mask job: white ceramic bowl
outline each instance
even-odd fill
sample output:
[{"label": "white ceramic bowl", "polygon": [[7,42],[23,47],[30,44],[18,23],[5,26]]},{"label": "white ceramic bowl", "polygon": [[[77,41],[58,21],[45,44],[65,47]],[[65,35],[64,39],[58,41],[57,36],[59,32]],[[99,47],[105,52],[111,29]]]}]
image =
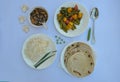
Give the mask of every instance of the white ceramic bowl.
[{"label": "white ceramic bowl", "polygon": [[[42,25],[38,26],[32,23],[30,18],[30,14],[34,9],[38,8],[43,9],[47,14],[49,18],[49,16],[47,10],[43,7],[39,6],[37,6],[33,8],[29,11],[28,18],[28,20],[31,26],[32,25],[34,27],[38,28],[44,26]],[[47,22],[46,20],[45,24]],[[48,21],[48,18],[47,19]]]},{"label": "white ceramic bowl", "polygon": [[[94,61],[94,69],[95,67],[96,58],[95,53],[92,47],[88,44],[84,42],[76,41],[74,42],[72,42],[68,44],[68,45],[64,47],[63,51],[62,51],[60,60],[62,68],[63,68],[66,73],[72,76],[73,76],[75,75],[73,75],[68,71],[66,65],[65,67],[64,58],[65,52],[68,47],[73,44],[78,42],[83,44],[83,43],[88,46],[89,46],[92,51],[92,54],[91,54]],[[81,78],[83,78],[82,76]],[[75,77],[76,77],[77,76],[75,76]]]},{"label": "white ceramic bowl", "polygon": [[[60,7],[59,6],[55,13],[54,18],[54,23],[57,30],[57,31],[65,36],[69,37],[73,37],[77,36],[81,34],[86,30],[89,20],[89,14],[84,6],[83,6],[77,2],[67,2],[63,3]],[[60,27],[59,22],[57,20],[57,15],[60,11],[62,6],[63,7],[74,7],[76,4],[78,6],[78,10],[79,8],[80,10],[83,14],[83,16],[81,20],[79,25],[76,25],[77,29],[73,30],[69,30],[67,33],[63,31]]]}]

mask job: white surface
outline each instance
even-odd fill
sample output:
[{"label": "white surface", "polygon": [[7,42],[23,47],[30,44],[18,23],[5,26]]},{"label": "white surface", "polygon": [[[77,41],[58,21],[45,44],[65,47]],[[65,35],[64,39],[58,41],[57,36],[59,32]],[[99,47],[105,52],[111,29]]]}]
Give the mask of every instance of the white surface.
[{"label": "white surface", "polygon": [[[60,54],[64,46],[71,42],[72,41],[80,40],[81,41],[85,41],[86,43],[87,33],[87,29],[84,33],[77,37],[72,38],[68,38],[63,36],[56,31],[54,24],[54,15],[57,8],[64,2],[70,0],[54,0],[53,2],[49,0],[1,0],[0,5],[0,80],[4,81],[3,80],[11,82],[56,82],[60,81],[65,82],[120,82],[120,15],[120,4],[119,6],[120,0],[76,0],[80,3],[85,6],[85,7],[88,11],[95,6],[99,8],[100,14],[99,18],[96,21],[95,26],[95,30],[96,42],[94,46],[93,44],[93,47],[96,52],[97,59],[96,62],[96,66],[94,71],[89,77],[81,79],[74,78],[65,73],[59,66],[60,60]],[[22,53],[21,52],[24,41],[27,37],[36,33],[45,33],[55,41],[54,35],[58,35],[62,37],[66,42],[66,44],[61,45],[57,45],[58,52],[57,53],[57,58],[56,58],[54,63],[48,68],[44,70],[34,70],[25,64],[25,63],[22,57]],[[30,28],[30,32],[25,34],[22,30],[22,26],[27,23],[28,25],[28,21],[21,25],[18,21],[18,17],[22,15],[26,15],[26,13],[22,13],[21,9],[20,9],[23,4],[27,5],[31,8],[35,6],[41,6],[45,7],[48,11],[49,15],[49,18],[47,24],[49,26],[47,31],[43,28]],[[92,21],[90,20],[88,27],[92,27]]]},{"label": "white surface", "polygon": [[[89,14],[84,6],[83,6],[77,2],[67,2],[63,3],[60,7],[59,6],[55,13],[54,19],[54,23],[57,30],[59,32],[65,36],[70,37],[74,37],[79,35],[85,31],[87,27],[89,20]],[[63,31],[60,27],[60,25],[57,19],[57,14],[59,14],[62,7],[75,7],[73,6],[77,5],[79,10],[81,10],[79,11],[83,13],[83,16],[81,20],[79,25],[76,25],[76,29],[74,30],[69,30],[67,33]]]},{"label": "white surface", "polygon": [[[35,64],[31,61],[33,60],[30,60],[27,56],[27,54],[25,54],[25,50],[27,47],[28,42],[32,39],[36,38],[36,37],[40,39],[44,39],[42,40],[47,41],[49,42],[48,46],[45,51],[46,52],[42,54],[45,54],[51,51],[56,51],[56,47],[54,43],[51,39],[51,37],[50,39],[47,35],[43,34],[35,34],[33,35],[26,39],[26,40],[23,45],[22,52],[23,58],[26,63],[27,64],[31,67],[35,69],[44,69],[50,66],[54,61],[56,57],[56,52],[54,56],[53,56],[43,63],[36,68],[34,66]],[[37,63],[39,60],[36,62]],[[51,53],[50,55],[52,55]],[[41,59],[40,57],[39,59]],[[40,43],[40,45],[41,45],[41,44]],[[27,50],[28,50],[28,49],[27,48]],[[43,57],[43,56],[42,55],[42,57]]]}]

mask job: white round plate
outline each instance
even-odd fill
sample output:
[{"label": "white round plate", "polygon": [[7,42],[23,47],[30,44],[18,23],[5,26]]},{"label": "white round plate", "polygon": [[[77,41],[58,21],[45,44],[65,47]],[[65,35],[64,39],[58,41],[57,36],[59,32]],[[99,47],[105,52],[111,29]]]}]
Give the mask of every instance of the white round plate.
[{"label": "white round plate", "polygon": [[78,42],[83,44],[83,43],[91,48],[93,54],[90,55],[92,56],[94,60],[94,65],[96,61],[96,58],[93,48],[88,44],[84,42],[76,41],[75,41],[70,43],[66,46],[65,46],[61,54],[61,58],[60,59],[61,65],[64,71],[68,74],[72,76],[73,76],[67,69],[64,63],[64,56],[67,48],[73,44],[78,43]]},{"label": "white round plate", "polygon": [[[31,67],[37,69],[43,69],[49,66],[54,62],[56,56],[56,52],[55,55],[46,60],[45,62],[40,65],[36,68],[34,66],[45,54],[51,51],[56,51],[56,47],[54,43],[47,35],[41,34],[35,34],[33,35],[28,38],[26,39],[28,40],[25,40],[22,50],[22,54],[23,58],[26,63],[27,64]],[[35,39],[36,37],[40,39],[44,39],[44,40],[48,41],[48,45],[46,49],[45,47],[45,50],[43,54],[42,53],[42,57],[41,54],[39,60],[38,58],[36,62],[32,62],[34,61],[32,60],[26,55],[29,55],[25,53],[26,48],[28,51],[27,47],[28,49],[27,43],[32,39],[36,40]],[[40,46],[41,45],[40,41],[38,45]],[[33,49],[30,45],[29,47],[31,47]],[[51,53],[51,55],[52,55],[52,54]],[[33,56],[32,55],[32,57],[33,57]]]},{"label": "white round plate", "polygon": [[[84,5],[83,7],[80,3],[79,5],[78,2],[65,2],[67,3],[63,3],[56,11],[54,17],[54,23],[57,30],[57,31],[65,36],[70,37],[74,37],[79,35],[84,32],[87,27],[89,20],[89,15],[87,11],[84,7]],[[63,7],[74,7],[76,4],[78,6],[78,10],[79,8],[80,10],[83,14],[83,16],[79,25],[75,26],[78,28],[74,30],[69,30],[67,33],[65,32],[61,29],[60,30],[60,26],[57,20],[57,15],[60,11],[62,6]]]}]

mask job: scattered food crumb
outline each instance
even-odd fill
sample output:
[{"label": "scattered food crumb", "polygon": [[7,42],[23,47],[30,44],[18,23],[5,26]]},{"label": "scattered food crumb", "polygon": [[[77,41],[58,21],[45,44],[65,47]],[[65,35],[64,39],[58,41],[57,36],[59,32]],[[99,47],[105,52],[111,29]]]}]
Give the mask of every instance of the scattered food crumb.
[{"label": "scattered food crumb", "polygon": [[28,25],[24,25],[23,27],[23,31],[27,33],[28,31],[29,33],[29,26]]},{"label": "scattered food crumb", "polygon": [[21,9],[23,13],[24,12],[25,13],[29,8],[27,5],[23,5]]},{"label": "scattered food crumb", "polygon": [[19,19],[19,20],[20,23],[24,23],[25,21],[25,17],[24,16],[20,16]]},{"label": "scattered food crumb", "polygon": [[[26,21],[26,17],[23,15],[24,16],[19,16],[19,18],[18,18],[20,23],[22,24],[23,23]],[[22,25],[22,30],[26,33],[30,32],[28,31],[30,30],[28,25],[24,25],[23,27]],[[21,9],[23,13],[24,12],[25,14],[25,11],[26,13],[29,8],[27,5],[22,5]]]}]

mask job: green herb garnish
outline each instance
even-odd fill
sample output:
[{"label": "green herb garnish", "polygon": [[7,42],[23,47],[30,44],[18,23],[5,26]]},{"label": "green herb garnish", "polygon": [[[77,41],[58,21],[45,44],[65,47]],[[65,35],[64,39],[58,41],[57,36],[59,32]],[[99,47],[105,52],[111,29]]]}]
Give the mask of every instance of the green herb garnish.
[{"label": "green herb garnish", "polygon": [[47,53],[33,66],[36,68],[43,63],[48,59],[55,55],[56,54],[50,55],[48,55],[57,51],[51,51]]},{"label": "green herb garnish", "polygon": [[90,39],[91,32],[91,28],[89,28],[88,32],[87,41],[91,40]]}]

